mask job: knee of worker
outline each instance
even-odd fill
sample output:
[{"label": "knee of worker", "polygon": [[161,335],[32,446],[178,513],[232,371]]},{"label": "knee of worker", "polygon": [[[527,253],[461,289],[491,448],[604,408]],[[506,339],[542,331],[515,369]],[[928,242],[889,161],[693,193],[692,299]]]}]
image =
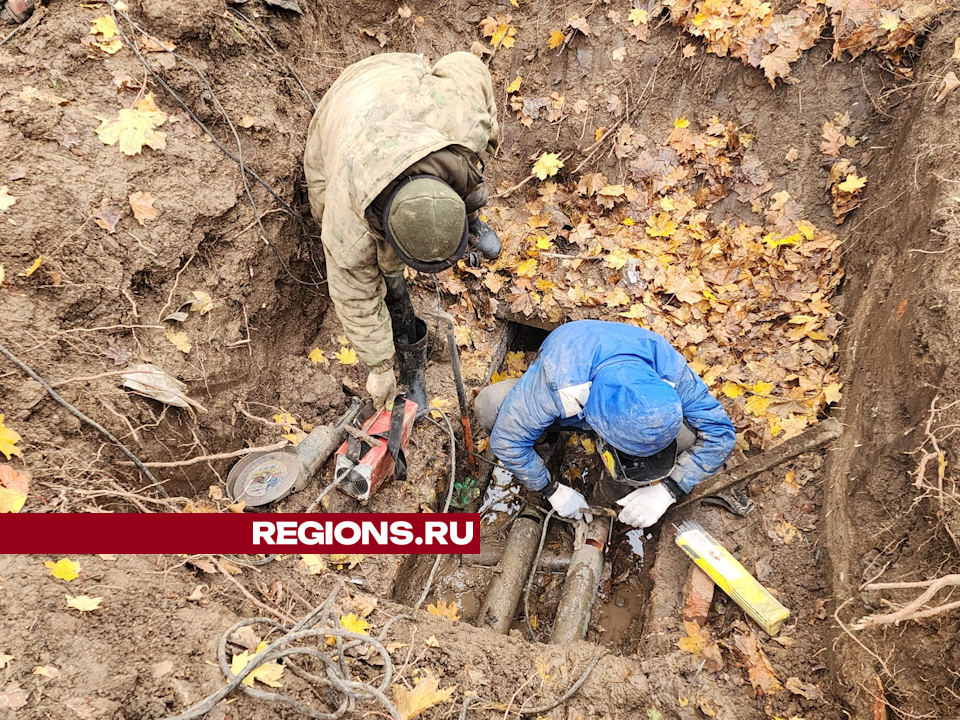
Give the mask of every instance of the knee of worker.
[{"label": "knee of worker", "polygon": [[479,392],[474,401],[474,411],[478,421],[487,433],[491,432],[496,421],[500,410],[509,392],[520,380],[515,378],[491,384]]}]

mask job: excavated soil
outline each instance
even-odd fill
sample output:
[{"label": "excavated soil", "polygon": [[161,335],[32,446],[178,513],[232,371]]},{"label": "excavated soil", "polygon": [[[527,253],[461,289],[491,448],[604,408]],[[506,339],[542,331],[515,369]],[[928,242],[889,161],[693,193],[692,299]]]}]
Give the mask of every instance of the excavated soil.
[{"label": "excavated soil", "polygon": [[[390,628],[402,684],[429,670],[455,690],[456,709],[468,691],[501,705],[471,704],[467,717],[503,717],[507,704],[534,706],[561,695],[601,645],[609,649],[582,688],[550,718],[960,718],[960,618],[956,610],[898,626],[852,631],[856,619],[908,602],[919,590],[865,591],[864,583],[926,580],[958,571],[960,525],[951,404],[960,399],[956,294],[960,284],[960,92],[937,100],[960,30],[960,16],[947,12],[925,38],[909,82],[897,78],[876,54],[831,62],[829,41],[818,42],[793,68],[790,83],[770,88],[759,71],[714,56],[681,57],[686,39],[674,27],[653,24],[648,41],[618,64],[609,55],[623,38],[597,11],[591,42],[562,53],[543,52],[550,30],[596,6],[577,1],[564,6],[522,2],[509,9],[521,30],[512,51],[500,50],[489,64],[497,88],[511,82],[522,67],[524,87],[589,101],[588,117],[527,127],[502,108],[503,146],[486,168],[492,188],[520,182],[541,151],[588,148],[595,128],[616,122],[602,98],[611,87],[628,99],[646,91],[630,123],[660,135],[678,117],[731,120],[756,135],[756,154],[773,179],[819,227],[833,226],[820,135],[823,121],[849,111],[859,166],[870,177],[864,204],[839,227],[847,278],[835,303],[846,325],[840,343],[845,435],[836,445],[760,476],[749,487],[758,509],[746,518],[696,506],[672,513],[646,544],[642,564],[631,555],[618,526],[587,641],[563,648],[528,642],[520,630],[503,637],[423,612]],[[334,361],[341,330],[313,262],[320,246],[259,186],[252,190],[270,244],[260,238],[239,170],[155,82],[128,48],[111,56],[81,41],[107,6],[54,0],[0,49],[0,181],[18,201],[0,215],[2,343],[58,388],[65,399],[108,428],[144,460],[169,461],[275,443],[281,431],[246,418],[237,406],[265,419],[283,411],[306,423],[331,422],[363,388],[363,369]],[[0,704],[0,718],[159,718],[177,713],[223,684],[215,650],[221,633],[238,619],[264,613],[250,599],[298,619],[342,583],[338,610],[351,613],[375,595],[374,629],[405,609],[422,585],[401,556],[370,557],[312,576],[296,556],[224,577],[200,557],[81,557],[82,576],[68,585],[50,576],[40,556],[0,556],[0,659],[0,696],[20,686],[27,702],[15,711]],[[377,51],[421,52],[433,59],[478,40],[477,22],[497,7],[418,1],[406,19],[392,2],[364,0],[341,7],[303,2],[300,15],[257,3],[255,23],[279,52],[230,14],[223,0],[133,0],[131,16],[203,70],[217,99],[184,60],[166,57],[160,74],[233,153],[237,147],[216,103],[236,122],[243,160],[316,231],[307,208],[301,158],[311,108],[290,67],[317,100],[345,66]],[[4,361],[0,365],[0,414],[21,435],[22,465],[34,478],[25,512],[165,510],[112,446],[49,399],[43,389]],[[735,647],[744,614],[718,592],[706,624],[723,660],[719,668],[676,645],[687,634],[679,614],[690,564],[673,543],[673,524],[698,519],[794,611],[778,639],[755,633],[784,689],[765,695],[754,688],[751,662]],[[388,486],[364,508],[373,512],[435,510],[446,489],[450,460],[445,431],[424,423],[412,440],[410,482]],[[150,90],[170,119],[166,149],[125,157],[94,134],[99,123]],[[151,361],[180,380],[208,412],[195,415],[125,392],[116,370]],[[174,506],[214,506],[232,461],[220,460],[161,471]],[[244,697],[216,707],[210,718],[293,717],[269,703]],[[432,396],[455,397],[443,342],[434,337],[428,379]],[[199,290],[210,294],[213,308],[177,324],[161,322]],[[141,227],[132,216],[126,198],[138,190],[156,197],[157,219]],[[415,303],[454,308],[459,298],[418,277]],[[81,614],[64,606],[63,593],[105,597],[100,611]],[[613,154],[599,153],[589,167],[616,182],[627,172]],[[474,346],[495,346],[504,326],[490,314],[488,328],[474,331]],[[941,481],[935,452],[921,484],[915,473],[933,435],[943,455]],[[283,511],[303,510],[329,478],[329,467],[317,486],[284,502]],[[534,600],[548,609],[560,576],[543,576]],[[112,233],[96,223],[103,202],[124,212]],[[185,355],[164,337],[168,326],[187,332],[193,348]],[[467,601],[441,576],[434,598]],[[357,512],[356,503],[334,492],[324,507]],[[493,204],[511,208],[524,203],[523,189]],[[497,367],[467,372],[473,390]],[[471,596],[481,595],[489,573],[468,582]],[[455,706],[446,703],[423,717],[453,717]],[[23,97],[27,85],[64,101]],[[322,349],[330,364],[313,364],[307,353]],[[37,666],[54,666],[58,677],[32,674]],[[604,7],[626,14],[632,5],[618,0]],[[946,589],[932,604],[955,600]],[[40,269],[20,277],[41,256]]]}]

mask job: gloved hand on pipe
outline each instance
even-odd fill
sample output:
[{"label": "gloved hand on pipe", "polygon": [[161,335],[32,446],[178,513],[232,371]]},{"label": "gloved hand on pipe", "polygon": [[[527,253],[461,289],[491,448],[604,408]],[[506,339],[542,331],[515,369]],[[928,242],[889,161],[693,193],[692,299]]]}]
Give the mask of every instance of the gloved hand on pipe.
[{"label": "gloved hand on pipe", "polygon": [[588,504],[581,493],[564,484],[555,484],[552,489],[545,488],[543,492],[558,515],[565,518],[574,519],[585,519],[589,524],[593,519],[591,514],[587,512]]}]

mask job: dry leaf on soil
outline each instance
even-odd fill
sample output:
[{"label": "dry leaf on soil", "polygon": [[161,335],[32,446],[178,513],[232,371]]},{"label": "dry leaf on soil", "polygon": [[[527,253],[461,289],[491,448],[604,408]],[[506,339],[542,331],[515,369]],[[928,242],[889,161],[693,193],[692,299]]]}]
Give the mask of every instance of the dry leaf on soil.
[{"label": "dry leaf on soil", "polygon": [[10,195],[8,191],[8,186],[4,185],[0,187],[0,212],[4,211],[16,204],[17,200],[15,197]]},{"label": "dry leaf on soil", "polygon": [[2,653],[0,653],[0,670],[4,669],[14,658],[14,656]]},{"label": "dry leaf on soil", "polygon": [[452,620],[459,620],[460,618],[458,606],[456,602],[447,603],[441,600],[434,604],[429,604],[426,609],[430,614]]},{"label": "dry leaf on soil", "polygon": [[322,350],[318,348],[314,348],[314,349],[310,351],[308,357],[312,364],[321,364],[325,365],[329,364],[329,361]]},{"label": "dry leaf on soil", "polygon": [[157,150],[162,150],[166,148],[165,133],[155,129],[166,122],[168,116],[157,108],[151,92],[143,99],[138,102],[133,109],[121,108],[115,118],[110,119],[98,117],[102,124],[95,130],[102,142],[110,146],[117,145],[123,154],[130,156],[140,153],[145,145]]},{"label": "dry leaf on soil", "polygon": [[135,218],[140,225],[144,226],[146,221],[151,220],[155,220],[157,216],[157,210],[154,206],[155,198],[148,192],[136,191],[129,196],[128,200]]},{"label": "dry leaf on soil", "polygon": [[58,668],[50,665],[45,666],[36,666],[33,670],[33,675],[46,677],[49,679],[57,679],[61,674]]},{"label": "dry leaf on soil", "polygon": [[122,216],[122,210],[111,203],[109,198],[104,197],[98,209],[92,215],[95,223],[109,234],[113,234],[117,224]]},{"label": "dry leaf on soil", "polygon": [[418,681],[413,690],[408,690],[401,685],[393,685],[393,692],[394,704],[402,720],[411,720],[417,717],[427,710],[441,703],[450,702],[456,686],[444,689],[439,689],[439,680],[431,674],[427,674]]},{"label": "dry leaf on soil", "polygon": [[[253,688],[255,679],[270,687],[277,688],[282,687],[281,679],[285,668],[275,660],[260,664],[241,680],[243,684]],[[267,647],[269,643],[261,642],[254,653],[250,653],[246,650],[239,654],[233,654],[230,670],[236,676],[249,665],[251,661]]]},{"label": "dry leaf on soil", "polygon": [[172,377],[156,366],[151,364],[138,364],[122,375],[124,381],[123,386],[136,393],[163,403],[187,409],[195,409],[200,412],[207,412],[201,404],[186,396],[186,385],[177,379]]},{"label": "dry leaf on soil", "polygon": [[171,343],[179,350],[185,354],[187,354],[192,350],[192,345],[186,332],[184,331],[176,331],[169,327],[166,332],[166,338]]},{"label": "dry leaf on soil", "polygon": [[733,646],[740,656],[742,663],[747,670],[750,683],[755,689],[764,694],[772,694],[780,690],[781,686],[770,662],[760,646],[756,636],[745,625],[733,632]]},{"label": "dry leaf on soil", "polygon": [[4,421],[4,416],[0,413],[0,453],[3,453],[7,460],[10,460],[13,455],[22,456],[21,450],[15,446],[22,439],[20,435],[12,429],[5,426]]},{"label": "dry leaf on soil", "polygon": [[18,277],[29,277],[33,275],[36,271],[41,266],[43,262],[43,256],[38,256],[33,262],[30,267],[23,271],[18,273]]},{"label": "dry leaf on soil", "polygon": [[75,596],[65,595],[67,606],[82,612],[90,612],[99,609],[101,603],[103,599],[102,597],[95,598],[85,595]]},{"label": "dry leaf on soil", "polygon": [[29,476],[17,472],[10,465],[0,465],[0,513],[19,513],[25,503],[29,492]]},{"label": "dry leaf on soil", "polygon": [[356,365],[359,361],[356,351],[351,347],[342,347],[338,350],[334,354],[339,363],[343,365],[350,366]]},{"label": "dry leaf on soil", "polygon": [[554,176],[563,167],[564,163],[559,158],[558,153],[550,153],[544,152],[539,158],[533,166],[532,173],[541,180]]},{"label": "dry leaf on soil", "polygon": [[76,579],[79,575],[81,568],[78,563],[67,558],[62,558],[56,562],[48,561],[44,563],[54,577],[68,582]]},{"label": "dry leaf on soil", "polygon": [[190,309],[197,312],[202,316],[207,314],[212,309],[213,301],[210,294],[201,290],[193,290],[191,293],[194,299],[190,301]]}]

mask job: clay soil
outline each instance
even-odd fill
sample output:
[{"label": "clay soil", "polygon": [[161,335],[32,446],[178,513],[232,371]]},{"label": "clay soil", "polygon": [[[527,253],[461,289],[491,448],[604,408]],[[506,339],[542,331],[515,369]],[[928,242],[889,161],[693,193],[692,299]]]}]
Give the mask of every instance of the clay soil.
[{"label": "clay soil", "polygon": [[[596,3],[519,2],[517,45],[489,61],[496,88],[506,86],[523,69],[524,87],[589,101],[588,118],[526,126],[502,108],[503,143],[485,171],[492,188],[518,183],[544,149],[572,151],[577,164],[597,128],[617,121],[601,98],[608,87],[630,98],[649,88],[629,120],[637,128],[669,128],[676,117],[731,120],[757,136],[757,153],[771,177],[819,227],[833,227],[820,137],[823,120],[849,112],[861,170],[870,176],[864,204],[835,230],[842,240],[846,277],[836,305],[845,324],[838,355],[846,391],[836,412],[846,432],[834,446],[758,477],[748,488],[758,507],[746,519],[696,505],[670,514],[639,565],[623,545],[624,527],[614,530],[615,560],[604,579],[587,640],[565,648],[527,641],[520,627],[507,637],[425,613],[391,625],[387,641],[407,644],[393,655],[403,686],[429,671],[456,692],[422,717],[455,717],[466,692],[481,695],[466,717],[502,717],[559,697],[601,647],[609,650],[577,693],[545,718],[960,718],[960,617],[956,610],[902,625],[852,631],[855,620],[906,603],[919,591],[865,591],[865,583],[925,580],[960,571],[960,505],[955,478],[960,266],[960,92],[936,101],[960,31],[960,15],[948,11],[919,43],[909,79],[897,78],[874,53],[834,62],[826,39],[804,54],[786,83],[772,89],[758,70],[712,56],[680,57],[688,38],[669,25],[652,24],[649,40],[618,64],[609,55],[624,39],[604,18],[608,9],[627,14],[633,4],[615,0],[593,15],[591,44],[547,54],[545,38],[569,16],[594,12]],[[0,261],[8,277],[0,292],[0,341],[63,394],[147,461],[169,461],[275,443],[281,430],[246,418],[287,412],[309,424],[331,422],[363,388],[364,372],[332,361],[342,331],[322,283],[320,247],[261,186],[252,190],[270,244],[263,242],[237,166],[190,120],[127,48],[111,56],[81,41],[107,6],[52,0],[0,50],[0,182],[18,202],[0,216]],[[43,566],[49,556],[0,556],[0,659],[0,696],[19,686],[27,701],[15,711],[0,704],[0,718],[162,718],[180,712],[222,685],[216,650],[221,633],[239,619],[269,612],[283,621],[303,616],[340,584],[337,611],[348,614],[377,601],[368,619],[376,630],[416,600],[423,575],[402,557],[380,555],[311,575],[297,556],[223,575],[203,557],[83,556],[81,577],[66,586]],[[223,0],[131,0],[130,14],[203,72],[216,98],[184,59],[171,60],[159,72],[185,103],[233,153],[237,146],[217,104],[235,121],[243,159],[317,233],[308,212],[301,160],[311,107],[291,68],[317,100],[345,66],[378,51],[418,52],[434,59],[478,41],[477,21],[503,7],[419,0],[403,18],[392,1],[364,0],[345,5],[301,1],[302,15],[250,0],[262,37],[231,15]],[[3,360],[0,364],[0,413],[22,436],[22,468],[33,476],[26,512],[127,512],[227,506],[218,497],[232,461],[220,460],[162,471],[169,499],[158,497],[103,438],[51,401],[40,385]],[[673,526],[691,518],[703,523],[794,611],[777,639],[752,629],[784,689],[759,692],[734,638],[749,622],[732,602],[718,593],[705,625],[723,660],[720,668],[676,645],[687,633],[680,616],[689,563],[673,542]],[[441,506],[450,471],[447,433],[427,422],[413,436],[409,482],[387,486],[364,508],[334,492],[323,505],[328,511],[430,511]],[[150,90],[171,118],[166,149],[125,157],[96,137],[98,122]],[[150,361],[182,381],[208,412],[195,415],[126,392],[115,370]],[[166,339],[163,318],[189,300],[194,289],[210,293],[214,308],[182,322],[194,348],[185,355]],[[267,701],[241,697],[219,704],[209,717],[263,719],[296,715]],[[455,397],[443,340],[434,337],[428,376],[431,395]],[[419,307],[454,307],[459,299],[419,277],[413,290]],[[141,227],[130,214],[126,198],[137,190],[156,197],[157,219]],[[64,606],[64,593],[105,597],[102,609],[82,615]],[[617,183],[627,172],[612,154],[599,153],[590,165]],[[301,511],[330,478],[328,467],[316,487],[283,502],[282,511]],[[94,218],[104,201],[125,211],[109,235]],[[934,437],[946,466],[938,481],[936,450],[920,483],[916,472]],[[476,340],[493,345],[505,326],[491,315]],[[20,96],[25,85],[65,98],[63,105]],[[431,599],[464,599],[443,577]],[[549,606],[551,576],[545,576],[534,600]],[[498,367],[467,373],[473,391]],[[494,204],[519,208],[523,189]],[[330,364],[310,363],[313,348],[324,350]],[[44,263],[32,276],[19,277],[39,255]],[[39,665],[58,669],[56,678],[32,674]],[[351,716],[365,718],[379,709],[371,703]],[[932,604],[956,600],[946,589]],[[367,680],[380,671],[363,664]]]}]

